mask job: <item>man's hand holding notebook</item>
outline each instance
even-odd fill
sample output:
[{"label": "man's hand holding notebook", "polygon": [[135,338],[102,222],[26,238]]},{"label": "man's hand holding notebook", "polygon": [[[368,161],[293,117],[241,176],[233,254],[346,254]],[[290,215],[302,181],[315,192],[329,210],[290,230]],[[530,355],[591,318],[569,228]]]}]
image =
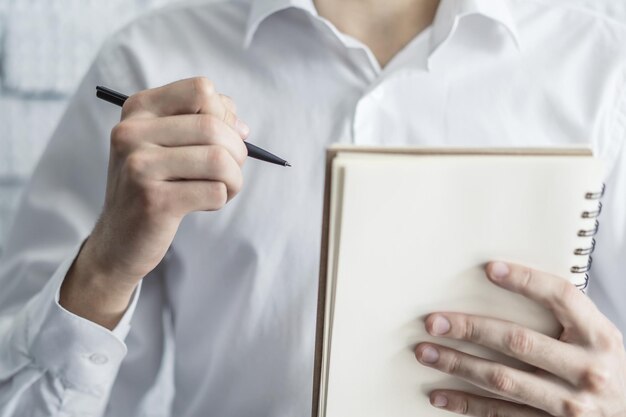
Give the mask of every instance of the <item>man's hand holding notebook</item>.
[{"label": "man's hand holding notebook", "polygon": [[551,415],[609,415],[624,390],[624,369],[606,369],[603,359],[616,355],[626,365],[619,333],[580,290],[586,287],[600,208],[603,170],[588,150],[570,149],[374,149],[348,147],[330,149],[328,157],[313,404],[313,417],[447,416],[430,405],[462,413],[482,416],[487,408],[502,416]]}]

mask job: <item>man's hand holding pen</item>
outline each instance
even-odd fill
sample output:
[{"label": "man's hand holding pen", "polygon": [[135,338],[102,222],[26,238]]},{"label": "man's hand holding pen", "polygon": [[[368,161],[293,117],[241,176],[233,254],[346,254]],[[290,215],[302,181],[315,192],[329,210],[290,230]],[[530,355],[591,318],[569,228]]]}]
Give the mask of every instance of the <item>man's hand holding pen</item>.
[{"label": "man's hand holding pen", "polygon": [[248,154],[243,140],[250,134],[247,125],[238,119],[235,106],[231,99],[216,92],[212,83],[205,78],[194,78],[176,82],[162,87],[143,91],[130,97],[123,105],[121,122],[113,128],[104,209],[96,226],[82,248],[62,286],[60,302],[66,309],[110,329],[114,328],[122,316],[139,281],[161,261],[172,241],[183,217],[190,212],[219,210],[241,190],[243,180],[241,168]]}]

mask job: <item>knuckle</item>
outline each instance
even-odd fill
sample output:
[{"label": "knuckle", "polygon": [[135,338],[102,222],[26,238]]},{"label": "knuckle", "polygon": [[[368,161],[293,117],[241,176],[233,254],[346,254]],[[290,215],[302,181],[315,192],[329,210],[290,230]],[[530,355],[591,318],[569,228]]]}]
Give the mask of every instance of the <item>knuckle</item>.
[{"label": "knuckle", "polygon": [[146,106],[145,105],[147,99],[146,97],[147,95],[145,91],[142,91],[132,95],[126,99],[122,107],[122,119],[129,115],[143,110]]},{"label": "knuckle", "polygon": [[235,114],[228,110],[226,110],[224,114],[224,122],[231,126],[234,126],[236,122],[237,118]]},{"label": "knuckle", "polygon": [[494,404],[489,404],[491,405],[488,405],[485,413],[486,417],[503,417],[506,415],[502,412],[501,408]]},{"label": "knuckle", "polygon": [[238,194],[241,190],[243,187],[243,175],[242,175],[240,170],[238,170],[236,176],[233,181],[233,183],[230,190],[230,198],[232,198]]},{"label": "knuckle", "polygon": [[461,399],[458,407],[457,410],[458,413],[463,415],[467,415],[469,411],[469,402],[467,398],[465,397]]},{"label": "knuckle", "polygon": [[462,337],[464,340],[473,341],[475,342],[480,340],[481,334],[479,327],[471,318],[467,317],[462,321]]},{"label": "knuckle", "polygon": [[122,121],[113,127],[111,131],[111,135],[110,139],[111,145],[112,150],[117,153],[122,153],[127,150],[135,135],[135,128],[133,124],[127,121]]},{"label": "knuckle", "polygon": [[212,81],[211,81],[205,77],[196,77],[191,79],[192,87],[194,91],[196,96],[202,99],[208,98],[215,93],[215,87]]},{"label": "knuckle", "polygon": [[608,381],[609,370],[606,367],[596,364],[589,366],[583,371],[582,376],[580,382],[580,388],[588,390],[594,393],[598,393],[602,391],[605,387]]},{"label": "knuckle", "polygon": [[212,188],[211,199],[211,210],[218,210],[224,207],[227,202],[228,198],[228,194],[226,185],[221,182],[216,182]]},{"label": "knuckle", "polygon": [[505,339],[505,346],[509,352],[519,355],[525,356],[530,354],[533,350],[533,339],[530,333],[526,329],[520,328],[516,328],[506,334]]},{"label": "knuckle", "polygon": [[566,398],[563,402],[563,415],[566,417],[581,417],[589,415],[591,410],[589,406],[589,401],[585,401],[585,397],[581,396]]},{"label": "knuckle", "polygon": [[126,159],[125,167],[128,174],[132,179],[137,180],[144,178],[146,174],[148,164],[149,164],[148,160],[144,153],[140,152],[132,152]]},{"label": "knuckle", "polygon": [[522,267],[520,274],[521,274],[520,281],[520,289],[524,291],[528,290],[530,287],[534,277],[534,273],[532,269],[528,267]]},{"label": "knuckle", "polygon": [[460,356],[456,355],[452,355],[452,356],[449,361],[447,367],[447,372],[452,375],[457,375],[461,372],[462,366],[462,360]]},{"label": "knuckle", "polygon": [[611,351],[614,344],[611,336],[606,332],[598,331],[594,331],[589,337],[591,344],[597,349],[602,352]]},{"label": "knuckle", "polygon": [[207,156],[209,165],[216,167],[219,170],[224,170],[227,166],[228,162],[228,158],[230,158],[230,154],[228,152],[224,147],[220,146],[215,146],[210,148]]},{"label": "knuckle", "polygon": [[515,388],[515,384],[512,377],[508,371],[500,367],[490,371],[487,377],[487,381],[490,387],[491,387],[499,393],[505,394],[513,392]]}]

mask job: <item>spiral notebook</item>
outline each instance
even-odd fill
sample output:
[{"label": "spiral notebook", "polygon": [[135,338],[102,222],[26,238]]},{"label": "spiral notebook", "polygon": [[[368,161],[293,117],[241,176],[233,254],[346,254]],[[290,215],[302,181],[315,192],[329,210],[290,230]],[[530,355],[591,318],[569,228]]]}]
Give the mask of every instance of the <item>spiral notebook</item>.
[{"label": "spiral notebook", "polygon": [[[600,162],[585,149],[406,149],[335,147],[328,150],[312,416],[317,417],[445,416],[449,414],[429,405],[427,394],[433,388],[459,389],[481,393],[471,386],[418,364],[414,356],[414,346],[421,341],[434,341],[424,330],[423,317],[433,311],[455,311],[492,316],[513,321],[553,336],[559,335],[559,326],[547,311],[522,297],[497,288],[484,277],[483,265],[492,259],[520,263],[556,274],[570,280],[581,288],[585,289],[600,207],[603,172]],[[511,359],[472,345],[440,339],[443,344],[483,357],[500,360],[517,367],[523,367]]]}]

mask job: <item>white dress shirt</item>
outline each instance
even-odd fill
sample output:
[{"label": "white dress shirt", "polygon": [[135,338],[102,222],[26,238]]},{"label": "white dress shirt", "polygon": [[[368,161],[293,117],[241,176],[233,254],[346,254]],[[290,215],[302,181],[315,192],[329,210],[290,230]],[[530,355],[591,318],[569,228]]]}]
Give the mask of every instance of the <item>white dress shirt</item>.
[{"label": "white dress shirt", "polygon": [[[590,295],[620,328],[626,332],[626,152],[626,27],[583,9],[534,0],[442,0],[432,27],[424,30],[382,70],[369,49],[317,15],[311,0],[262,0],[252,3],[186,4],[153,14],[130,25],[107,43],[75,96],[48,147],[27,190],[0,266],[0,416],[146,416],[149,395],[159,383],[164,347],[171,343],[175,393],[171,408],[162,407],[162,416],[307,416],[310,412],[325,148],[335,142],[369,145],[504,146],[588,145],[605,161],[607,186]],[[219,212],[191,214],[185,218],[163,263],[144,279],[120,325],[112,332],[68,312],[58,305],[58,289],[80,245],[92,229],[104,200],[110,130],[120,118],[120,109],[96,99],[93,88],[100,84],[128,93],[201,74],[214,81],[218,90],[235,98],[241,118],[251,126],[251,141],[292,162],[290,170],[249,159],[244,168],[245,186],[240,195]]]}]

